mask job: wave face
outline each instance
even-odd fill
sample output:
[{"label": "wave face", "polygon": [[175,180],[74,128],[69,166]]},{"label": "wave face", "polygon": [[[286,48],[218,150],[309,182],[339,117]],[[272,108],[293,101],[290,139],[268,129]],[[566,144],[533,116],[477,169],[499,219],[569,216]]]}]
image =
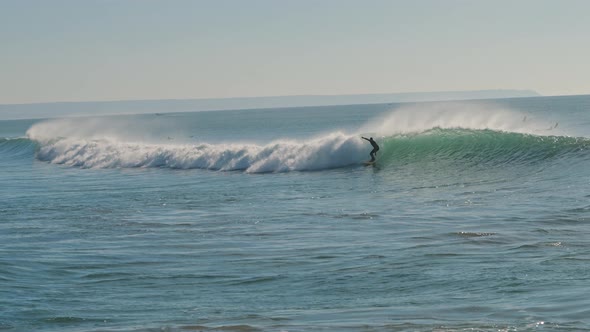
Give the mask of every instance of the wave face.
[{"label": "wave face", "polygon": [[390,162],[394,160],[398,162],[419,162],[427,160],[433,161],[442,159],[481,164],[501,165],[506,163],[517,164],[528,164],[565,156],[588,156],[590,152],[590,140],[586,138],[561,136],[545,136],[488,130],[452,129],[444,129],[436,128],[420,134],[395,136],[386,139],[381,157]]},{"label": "wave face", "polygon": [[0,138],[0,156],[4,159],[15,159],[30,158],[34,153],[38,146],[38,145],[35,141],[25,138]]}]

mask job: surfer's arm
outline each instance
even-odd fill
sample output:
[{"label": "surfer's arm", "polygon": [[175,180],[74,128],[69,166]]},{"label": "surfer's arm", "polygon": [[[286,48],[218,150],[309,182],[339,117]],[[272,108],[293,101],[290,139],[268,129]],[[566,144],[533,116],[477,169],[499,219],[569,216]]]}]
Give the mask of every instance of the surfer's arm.
[{"label": "surfer's arm", "polygon": [[360,137],[363,139],[369,141],[367,138],[363,137]]}]

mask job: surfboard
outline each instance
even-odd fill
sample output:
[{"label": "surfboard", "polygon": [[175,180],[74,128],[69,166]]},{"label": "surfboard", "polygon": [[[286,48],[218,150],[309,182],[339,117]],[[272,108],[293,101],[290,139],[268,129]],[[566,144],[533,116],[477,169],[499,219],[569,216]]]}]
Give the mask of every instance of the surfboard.
[{"label": "surfboard", "polygon": [[369,166],[374,165],[376,161],[367,161],[363,163],[365,166]]}]

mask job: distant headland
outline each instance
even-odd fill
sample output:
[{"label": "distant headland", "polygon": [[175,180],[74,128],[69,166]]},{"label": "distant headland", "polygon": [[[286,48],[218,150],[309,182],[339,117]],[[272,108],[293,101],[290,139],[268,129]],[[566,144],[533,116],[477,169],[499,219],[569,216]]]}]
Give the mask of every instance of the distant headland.
[{"label": "distant headland", "polygon": [[157,113],[207,111],[224,110],[274,108],[363,104],[375,104],[421,102],[463,100],[493,99],[531,97],[541,96],[532,90],[500,90],[456,91],[371,94],[339,95],[309,95],[258,97],[221,98],[217,99],[174,99],[152,100],[100,101],[72,102],[60,102],[25,104],[0,104],[0,119],[51,118],[55,117],[124,114]]}]

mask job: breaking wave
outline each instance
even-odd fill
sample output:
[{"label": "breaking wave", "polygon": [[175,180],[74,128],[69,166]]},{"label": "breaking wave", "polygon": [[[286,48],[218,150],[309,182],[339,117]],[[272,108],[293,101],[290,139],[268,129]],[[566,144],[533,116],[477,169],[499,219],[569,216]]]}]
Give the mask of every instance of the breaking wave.
[{"label": "breaking wave", "polygon": [[205,143],[192,145],[129,143],[124,143],[106,140],[98,140],[84,141],[68,139],[62,139],[42,145],[37,152],[37,159],[58,164],[88,168],[164,167],[178,169],[190,169],[194,168],[226,171],[239,170],[256,173],[269,172],[304,171],[337,168],[357,163],[366,158],[366,147],[357,137],[347,136],[341,133],[336,133],[320,138],[302,142],[285,140],[273,142],[264,146],[252,144],[209,144]]},{"label": "breaking wave", "polygon": [[188,142],[162,143],[162,139],[149,139],[154,128],[146,128],[133,122],[115,121],[111,119],[67,119],[47,121],[35,124],[28,130],[26,139],[0,139],[0,154],[7,151],[14,154],[21,150],[34,154],[38,160],[82,168],[113,168],[158,167],[177,169],[202,169],[228,171],[236,170],[254,173],[322,170],[358,165],[369,158],[370,146],[359,136],[372,130],[372,134],[363,135],[376,137],[381,147],[377,157],[381,166],[418,163],[426,161],[450,160],[468,164],[482,164],[501,165],[506,163],[519,164],[534,163],[549,159],[572,155],[588,157],[590,149],[590,139],[582,137],[571,137],[559,132],[557,125],[531,119],[520,113],[506,110],[476,110],[471,106],[448,105],[444,108],[420,109],[406,108],[397,110],[389,115],[368,123],[355,133],[334,132],[308,139],[282,139],[263,144],[234,142],[212,144],[208,142]]},{"label": "breaking wave", "polygon": [[[279,140],[266,145],[246,144],[157,144],[118,142],[104,139],[98,140],[86,140],[63,138],[45,142],[38,142],[27,139],[0,140],[0,151],[14,155],[29,153],[35,148],[37,160],[84,168],[113,168],[160,167],[176,169],[202,169],[228,171],[238,170],[254,173],[322,170],[357,165],[368,158],[368,145],[357,136],[337,132],[319,138],[302,141],[292,140]],[[487,163],[495,165],[531,163],[571,155],[588,157],[590,153],[590,140],[586,138],[559,136],[542,136],[486,130],[447,129],[436,128],[419,134],[401,135],[380,138],[381,149],[377,155],[381,164],[415,163],[445,159],[474,163]]]}]

